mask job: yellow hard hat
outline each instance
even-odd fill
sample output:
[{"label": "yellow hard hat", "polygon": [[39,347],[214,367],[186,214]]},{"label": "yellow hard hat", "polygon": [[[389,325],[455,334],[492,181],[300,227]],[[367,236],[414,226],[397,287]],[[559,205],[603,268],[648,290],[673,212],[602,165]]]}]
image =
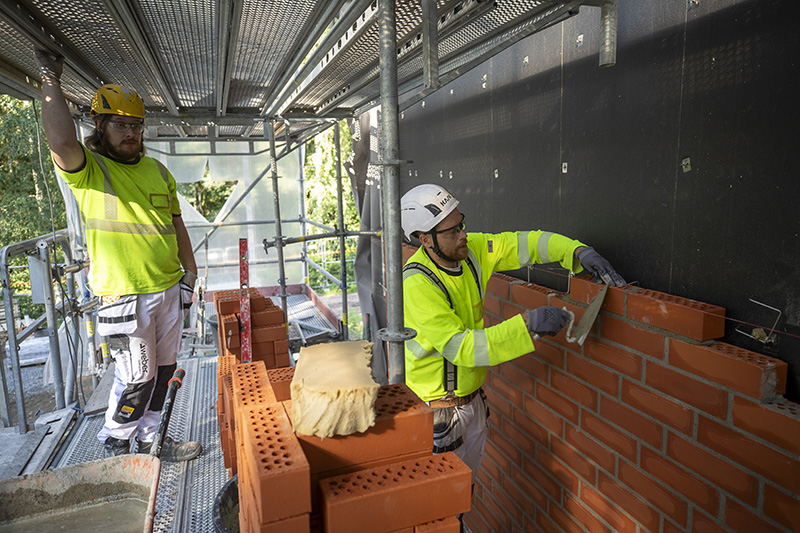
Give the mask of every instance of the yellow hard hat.
[{"label": "yellow hard hat", "polygon": [[108,114],[145,118],[145,107],[143,101],[135,91],[127,87],[114,84],[107,84],[100,87],[96,92],[92,100],[91,110],[92,114]]}]

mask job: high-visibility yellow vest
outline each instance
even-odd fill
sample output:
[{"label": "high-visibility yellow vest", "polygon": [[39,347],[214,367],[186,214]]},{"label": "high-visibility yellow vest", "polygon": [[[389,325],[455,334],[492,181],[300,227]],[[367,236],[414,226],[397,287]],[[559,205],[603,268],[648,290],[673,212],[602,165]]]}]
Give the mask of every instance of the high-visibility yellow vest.
[{"label": "high-visibility yellow vest", "polygon": [[120,163],[90,151],[84,147],[86,162],[83,168],[74,172],[66,172],[55,166],[76,197],[86,232],[88,253],[91,261],[89,279],[93,292],[98,295],[144,294],[161,291],[177,283],[182,275],[176,236],[172,218],[181,214],[177,196],[175,179],[161,163],[145,155],[135,164]]},{"label": "high-visibility yellow vest", "polygon": [[[559,262],[563,267],[573,271],[582,269],[579,264],[573,264],[574,250],[584,244],[552,232],[531,231],[494,234],[468,233],[469,258],[461,263],[461,273],[454,274],[438,266],[421,247],[408,261],[404,270],[403,290],[405,325],[418,333],[415,338],[405,342],[406,383],[422,400],[429,401],[444,397],[449,391],[458,396],[467,396],[483,385],[488,367],[510,360],[533,351],[534,347],[523,318],[519,315],[484,329],[483,314],[484,293],[489,279],[494,272],[518,269],[536,263]],[[448,361],[456,367],[455,384],[446,379]]]}]

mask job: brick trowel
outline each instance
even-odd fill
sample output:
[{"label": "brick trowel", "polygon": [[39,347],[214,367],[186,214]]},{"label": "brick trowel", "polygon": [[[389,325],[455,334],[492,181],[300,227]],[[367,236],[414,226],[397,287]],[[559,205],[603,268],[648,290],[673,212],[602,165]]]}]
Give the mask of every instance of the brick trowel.
[{"label": "brick trowel", "polygon": [[571,343],[576,343],[582,346],[595,321],[606,295],[609,285],[603,284],[598,293],[593,298],[584,314],[576,326],[574,313],[564,308],[571,315],[566,334],[566,340]]}]

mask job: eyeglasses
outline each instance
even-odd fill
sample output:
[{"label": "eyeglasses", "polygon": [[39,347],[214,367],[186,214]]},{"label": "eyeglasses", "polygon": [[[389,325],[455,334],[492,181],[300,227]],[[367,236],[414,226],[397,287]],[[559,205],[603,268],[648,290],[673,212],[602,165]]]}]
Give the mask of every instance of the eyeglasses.
[{"label": "eyeglasses", "polygon": [[458,235],[461,231],[465,230],[465,216],[463,213],[462,216],[461,221],[456,225],[446,229],[442,230],[432,230],[428,233],[436,234],[447,237],[453,237]]},{"label": "eyeglasses", "polygon": [[130,123],[118,121],[110,120],[109,119],[108,123],[113,129],[121,133],[124,133],[129,131],[135,134],[141,134],[144,128],[144,122],[134,123]]}]

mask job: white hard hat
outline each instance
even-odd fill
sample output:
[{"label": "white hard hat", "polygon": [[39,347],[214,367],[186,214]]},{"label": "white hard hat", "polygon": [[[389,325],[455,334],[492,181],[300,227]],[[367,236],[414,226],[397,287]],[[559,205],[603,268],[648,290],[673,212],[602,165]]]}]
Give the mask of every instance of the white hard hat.
[{"label": "white hard hat", "polygon": [[415,187],[404,194],[401,199],[401,224],[406,237],[410,239],[412,234],[417,231],[424,232],[430,231],[456,208],[459,202],[445,189],[435,184],[423,184]]}]

